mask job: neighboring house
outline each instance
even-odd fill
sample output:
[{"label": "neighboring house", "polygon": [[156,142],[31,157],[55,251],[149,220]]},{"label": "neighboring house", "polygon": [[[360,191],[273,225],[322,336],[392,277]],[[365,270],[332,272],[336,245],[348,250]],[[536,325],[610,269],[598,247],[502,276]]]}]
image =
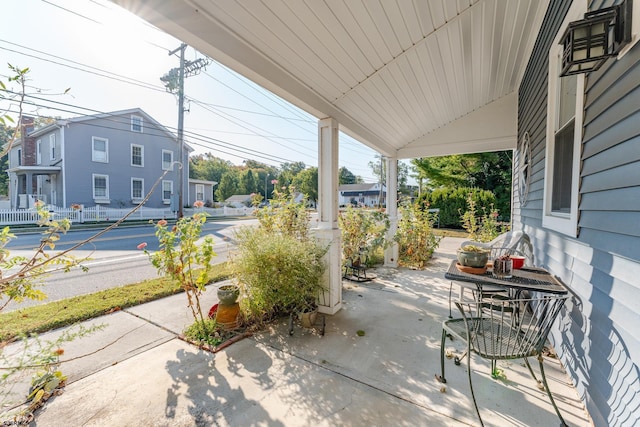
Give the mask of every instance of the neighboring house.
[{"label": "neighboring house", "polygon": [[251,206],[252,200],[251,201],[252,197],[251,195],[234,195],[225,200],[225,204],[238,208]]},{"label": "neighboring house", "polygon": [[[551,0],[519,90],[518,121],[519,148],[515,151],[513,228],[528,233],[532,238],[537,264],[547,267],[567,284],[573,294],[560,323],[553,333],[553,343],[564,366],[573,380],[596,426],[637,426],[640,416],[640,251],[640,44],[635,44],[623,55],[606,60],[599,70],[560,78],[562,47],[559,43],[569,23],[583,19],[589,2],[596,9],[613,5],[612,1],[596,2]],[[633,4],[633,26],[640,24],[640,1]],[[637,27],[633,36],[637,40],[640,35]]]},{"label": "neighboring house", "polygon": [[202,201],[208,206],[212,206],[214,199],[214,192],[213,194],[214,186],[218,183],[215,181],[210,181],[193,179],[189,179],[189,188],[187,202],[188,205],[191,206],[197,201]]},{"label": "neighboring house", "polygon": [[[339,186],[339,204],[345,206],[350,204],[360,206],[370,207],[379,205],[382,199],[383,205],[386,201],[386,188],[383,184],[377,183],[370,183],[368,184],[347,184]],[[382,196],[380,189],[382,185]]]},{"label": "neighboring house", "polygon": [[132,207],[141,202],[165,171],[169,171],[163,178],[144,206],[153,208],[176,207],[181,175],[188,178],[188,146],[185,147],[182,163],[186,168],[183,175],[175,162],[180,161],[180,151],[176,136],[139,108],[57,121],[34,130],[32,118],[24,117],[22,137],[12,148],[9,157],[9,190],[12,209],[31,208],[35,200],[62,207],[78,204],[87,206]]}]

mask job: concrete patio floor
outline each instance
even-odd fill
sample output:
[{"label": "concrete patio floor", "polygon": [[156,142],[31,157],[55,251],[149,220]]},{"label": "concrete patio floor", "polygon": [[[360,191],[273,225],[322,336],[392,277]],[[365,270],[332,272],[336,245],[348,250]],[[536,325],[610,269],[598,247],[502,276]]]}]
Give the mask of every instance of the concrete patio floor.
[{"label": "concrete patio floor", "polygon": [[[114,313],[85,323],[106,325],[102,331],[75,341],[65,347],[65,359],[92,354],[63,364],[61,369],[70,377],[64,393],[51,399],[37,415],[34,426],[409,426],[462,426],[479,424],[470,397],[465,364],[456,367],[451,359],[446,361],[447,385],[434,380],[440,369],[441,322],[448,314],[449,281],[444,279],[444,273],[462,239],[446,238],[425,270],[378,269],[376,281],[364,283],[344,282],[344,308],[335,315],[326,317],[326,334],[320,337],[318,329],[294,328],[294,334],[289,337],[286,320],[275,323],[267,330],[238,342],[215,354],[197,348],[178,339],[177,335],[190,321],[184,295],[177,295]],[[498,363],[507,376],[505,380],[492,380],[488,362],[472,356],[472,374],[478,403],[486,426],[551,426],[559,423],[545,392],[539,390],[520,360]],[[586,427],[592,425],[582,403],[557,359],[545,358],[545,366],[549,383],[563,416],[570,426]],[[215,292],[205,292],[205,307],[216,302]],[[462,351],[463,343],[447,341],[447,349]],[[51,339],[61,332],[54,331],[40,338]],[[19,394],[26,386],[18,384],[14,391]]]}]

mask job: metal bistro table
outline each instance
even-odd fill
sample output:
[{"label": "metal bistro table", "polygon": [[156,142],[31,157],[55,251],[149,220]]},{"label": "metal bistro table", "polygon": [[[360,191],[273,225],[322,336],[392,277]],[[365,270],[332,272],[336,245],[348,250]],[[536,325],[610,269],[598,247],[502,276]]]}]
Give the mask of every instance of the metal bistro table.
[{"label": "metal bistro table", "polygon": [[505,289],[524,290],[558,294],[566,294],[568,291],[564,284],[545,269],[536,267],[523,267],[520,269],[513,269],[511,278],[507,279],[500,279],[493,277],[491,268],[488,268],[486,272],[482,274],[473,274],[464,272],[458,269],[456,260],[453,260],[445,274],[445,278],[452,280],[472,283],[476,285],[478,291],[482,292],[483,286],[497,287],[504,287]]},{"label": "metal bistro table", "polygon": [[[445,383],[445,342],[447,336],[455,337],[466,343],[467,375],[474,405],[480,424],[484,425],[474,393],[471,375],[470,357],[472,353],[490,361],[492,376],[497,370],[496,362],[500,360],[523,359],[532,376],[541,389],[545,390],[562,426],[566,425],[548,386],[544,370],[542,353],[547,341],[547,336],[556,318],[570,294],[562,282],[544,269],[528,267],[513,270],[511,279],[494,278],[491,269],[482,274],[472,274],[459,270],[454,259],[444,277],[453,281],[473,283],[476,287],[475,300],[461,300],[455,303],[461,314],[460,318],[450,318],[444,321],[441,342],[441,375],[435,375],[440,382]],[[541,380],[537,378],[527,359],[533,356],[538,358]],[[460,363],[460,358],[456,357],[453,362]]]}]

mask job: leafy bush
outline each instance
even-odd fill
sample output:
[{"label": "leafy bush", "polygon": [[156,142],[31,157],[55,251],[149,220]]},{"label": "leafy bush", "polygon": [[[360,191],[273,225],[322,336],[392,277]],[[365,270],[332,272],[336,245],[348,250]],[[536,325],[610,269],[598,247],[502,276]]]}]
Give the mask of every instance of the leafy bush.
[{"label": "leafy bush", "polygon": [[472,240],[482,242],[488,242],[492,240],[502,233],[508,231],[509,225],[497,221],[499,214],[492,203],[489,210],[482,208],[483,213],[480,217],[477,212],[476,203],[470,192],[467,198],[468,209],[462,215],[462,220],[463,228],[469,233],[468,237]]},{"label": "leafy bush", "polygon": [[310,216],[305,207],[307,201],[295,202],[295,188],[291,186],[289,187],[282,187],[280,191],[276,190],[273,191],[273,198],[270,205],[255,210],[255,215],[259,222],[262,229],[270,233],[278,233],[288,235],[300,240],[305,240],[309,238],[309,224]]},{"label": "leafy bush", "polygon": [[433,232],[433,217],[429,213],[427,209],[422,209],[420,204],[406,204],[401,207],[399,211],[399,216],[398,229],[394,239],[399,244],[399,262],[401,265],[420,268],[424,267],[425,263],[430,259],[440,240]]},{"label": "leafy bush", "polygon": [[299,240],[288,234],[271,232],[263,228],[242,227],[236,234],[237,250],[232,259],[234,274],[243,295],[240,304],[243,315],[250,323],[259,324],[277,317],[315,307],[318,295],[323,290],[322,279],[325,269],[325,265],[322,259],[327,250],[311,239]]},{"label": "leafy bush", "polygon": [[327,249],[318,244],[309,234],[309,215],[303,202],[295,202],[294,187],[282,187],[281,191],[274,190],[271,205],[256,210],[256,215],[259,221],[259,227],[243,227],[234,235],[237,242],[236,250],[232,256],[232,266],[234,277],[241,289],[243,297],[240,301],[241,311],[246,321],[257,325],[280,316],[316,307],[316,301],[323,288],[322,279],[325,269],[323,257]]},{"label": "leafy bush", "polygon": [[386,246],[386,234],[389,228],[390,224],[388,216],[385,212],[378,210],[370,210],[348,206],[345,211],[340,212],[339,219],[339,225],[341,230],[342,244],[342,257],[343,263],[360,253],[365,255],[371,263],[373,255]]},{"label": "leafy bush", "polygon": [[467,203],[468,195],[471,194],[472,199],[475,203],[477,209],[481,210],[485,209],[490,210],[495,203],[495,196],[492,192],[475,188],[470,188],[463,187],[459,188],[445,188],[437,189],[429,193],[423,193],[418,202],[421,206],[428,206],[431,208],[440,208],[439,212],[440,226],[446,228],[463,228],[461,213],[467,211]]}]

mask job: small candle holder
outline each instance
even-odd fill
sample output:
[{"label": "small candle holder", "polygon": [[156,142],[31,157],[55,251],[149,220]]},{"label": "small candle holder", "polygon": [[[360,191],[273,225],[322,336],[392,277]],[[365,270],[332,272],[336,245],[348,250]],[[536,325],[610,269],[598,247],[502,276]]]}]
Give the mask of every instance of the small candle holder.
[{"label": "small candle holder", "polygon": [[494,260],[493,267],[493,277],[500,279],[507,279],[512,277],[513,260],[507,256],[505,257],[501,257]]}]

